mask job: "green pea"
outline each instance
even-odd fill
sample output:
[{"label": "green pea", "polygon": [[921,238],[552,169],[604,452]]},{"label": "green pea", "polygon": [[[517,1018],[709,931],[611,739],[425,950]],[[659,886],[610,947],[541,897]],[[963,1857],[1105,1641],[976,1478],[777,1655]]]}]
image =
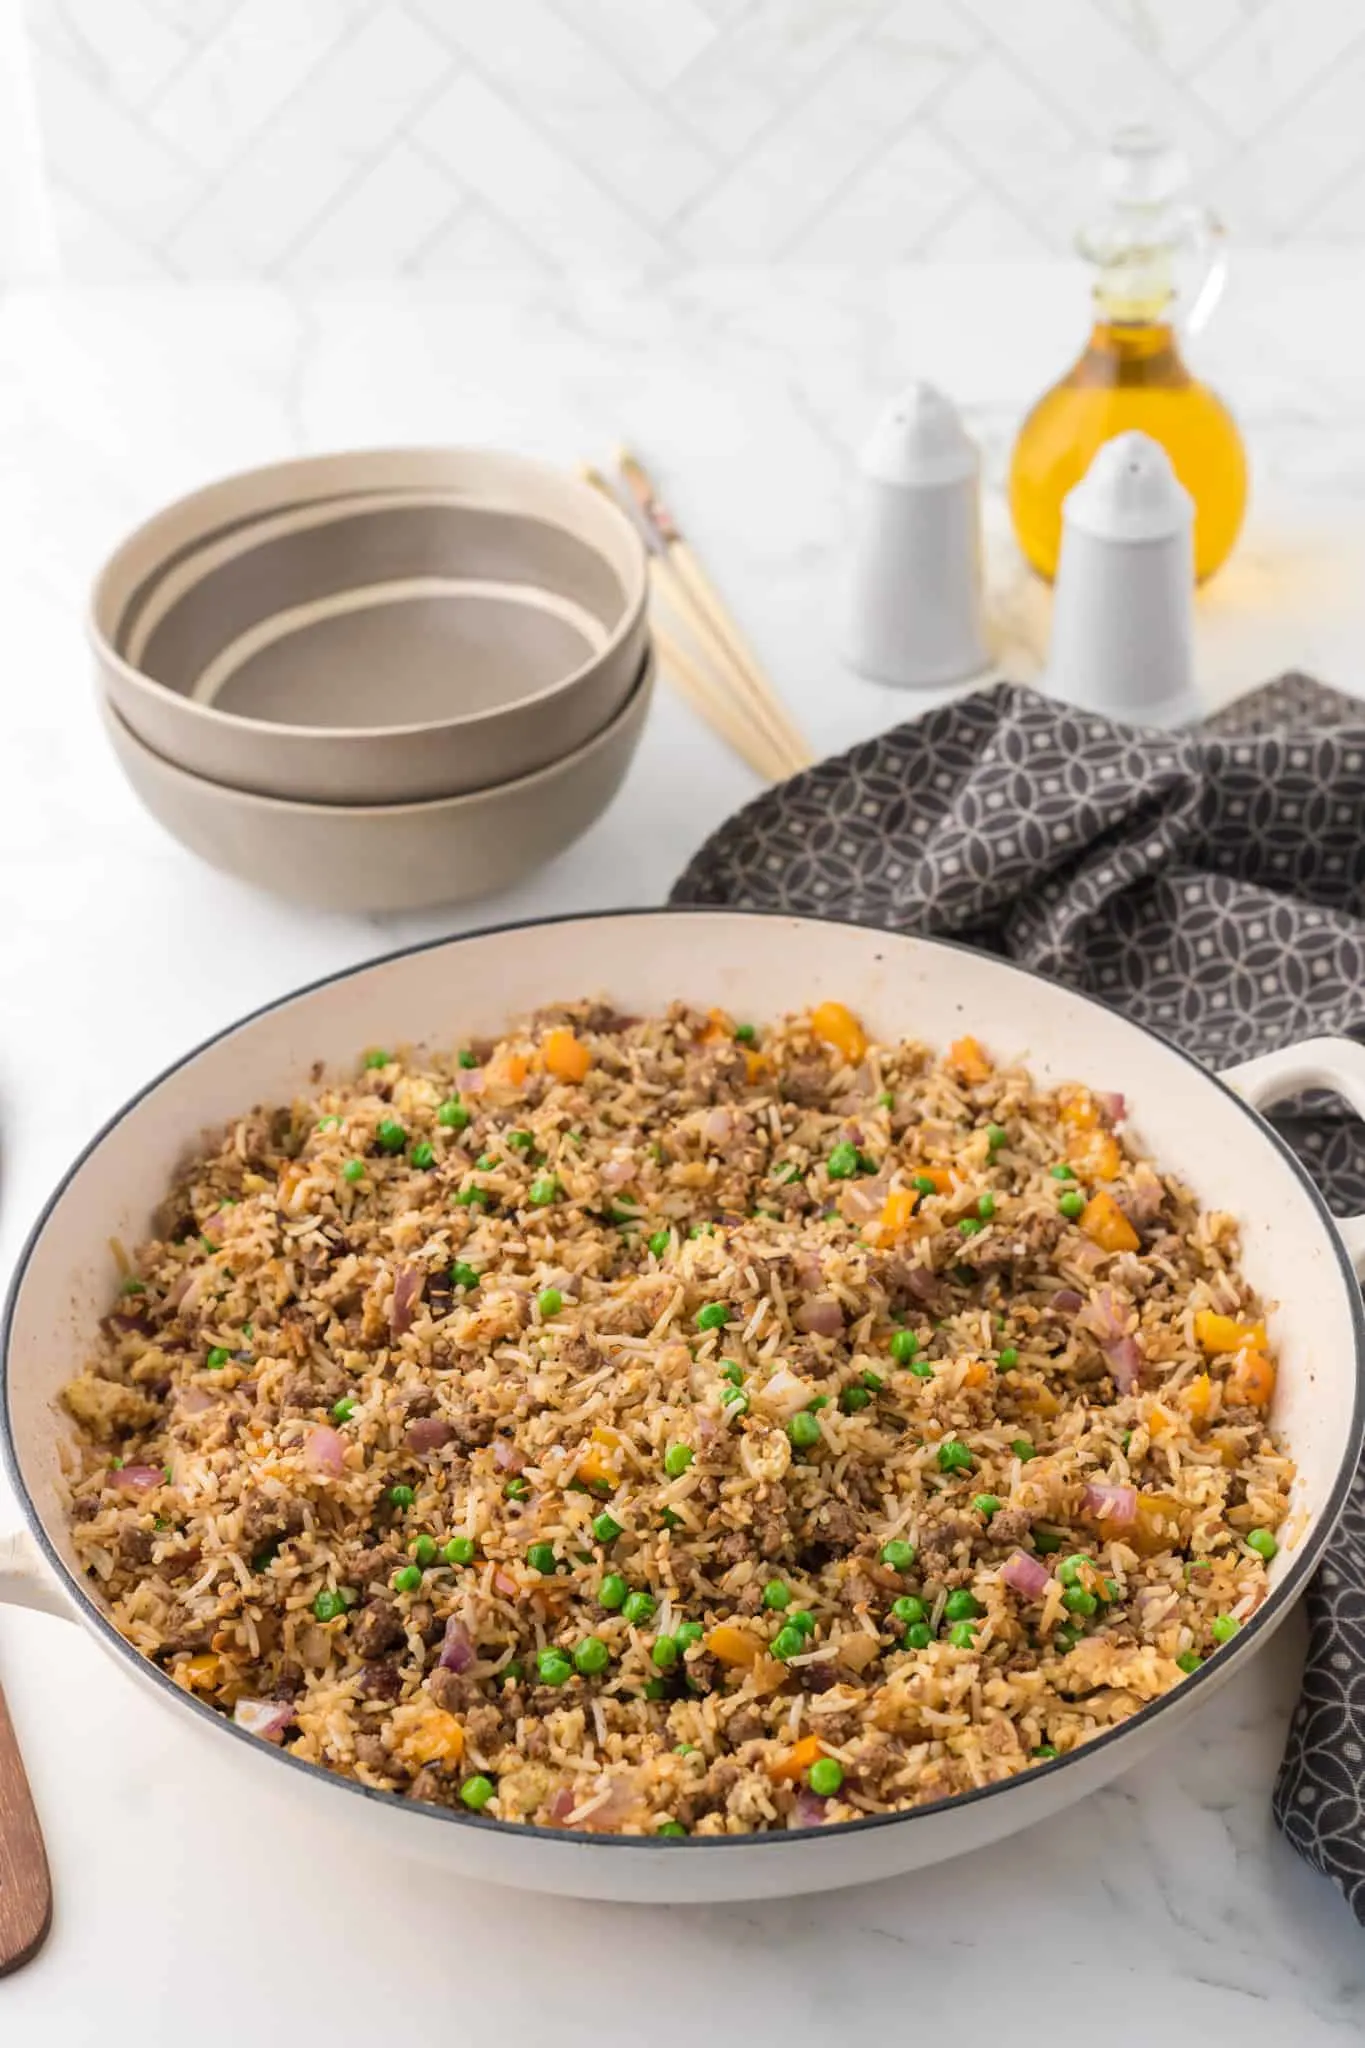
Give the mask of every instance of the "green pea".
[{"label": "green pea", "polygon": [[519,1476],[514,1476],[507,1481],[503,1489],[505,1497],[512,1500],[521,1500],[526,1498],[530,1491],[529,1483],[523,1478]]},{"label": "green pea", "polygon": [[557,1559],[553,1546],[545,1542],[537,1542],[529,1547],[527,1554],[527,1564],[543,1576],[549,1576],[555,1573],[557,1566]]},{"label": "green pea", "polygon": [[1069,1611],[1087,1617],[1094,1616],[1099,1604],[1096,1596],[1081,1586],[1067,1588],[1063,1596],[1063,1603]]},{"label": "green pea", "polygon": [[1060,1212],[1069,1219],[1079,1218],[1083,1213],[1086,1205],[1085,1198],[1080,1192],[1072,1191],[1062,1195],[1058,1205]]},{"label": "green pea", "polygon": [[317,1620],[321,1622],[329,1622],[345,1612],[346,1603],[340,1591],[325,1589],[318,1592],[313,1603],[313,1611]]},{"label": "green pea", "polygon": [[479,1774],[468,1779],[461,1785],[459,1795],[463,1803],[472,1811],[481,1812],[495,1796],[495,1786],[486,1776]]},{"label": "green pea", "polygon": [[1050,1168],[1051,1176],[1060,1181],[1070,1181],[1075,1179],[1075,1170],[1067,1163],[1057,1163]]},{"label": "green pea", "polygon": [[415,1498],[415,1491],[410,1485],[402,1484],[396,1484],[388,1489],[388,1498],[393,1505],[405,1509],[413,1505]]},{"label": "green pea", "polygon": [[971,1237],[979,1233],[983,1227],[982,1223],[975,1218],[968,1217],[960,1220],[958,1224],[959,1233],[965,1237]]},{"label": "green pea", "polygon": [[1092,1565],[1092,1560],[1084,1553],[1076,1553],[1065,1558],[1057,1568],[1057,1577],[1064,1586],[1070,1587],[1079,1584],[1082,1570],[1086,1567]]},{"label": "green pea", "polygon": [[664,1635],[656,1638],[651,1651],[651,1658],[656,1668],[666,1671],[674,1668],[679,1660],[679,1650],[675,1637]]},{"label": "green pea", "polygon": [[1221,1645],[1229,1642],[1238,1631],[1240,1624],[1232,1615],[1224,1613],[1216,1616],[1211,1625],[1211,1633],[1215,1642]]},{"label": "green pea", "polygon": [[611,1573],[604,1576],[598,1589],[597,1598],[600,1605],[609,1610],[620,1609],[627,1598],[628,1588],[625,1579],[619,1574]]},{"label": "green pea", "polygon": [[805,1636],[811,1636],[815,1631],[816,1625],[815,1618],[809,1610],[791,1610],[786,1617],[789,1625],[796,1628]]},{"label": "green pea", "polygon": [[970,1590],[964,1588],[954,1590],[948,1594],[944,1607],[944,1618],[951,1623],[978,1618],[984,1612],[982,1607]]},{"label": "green pea", "polygon": [[929,1646],[933,1638],[932,1630],[927,1622],[912,1623],[907,1629],[902,1641],[902,1647],[912,1651],[921,1650]]},{"label": "green pea", "polygon": [[443,1556],[450,1565],[466,1566],[472,1562],[475,1554],[475,1545],[473,1540],[467,1536],[453,1536],[444,1547]]},{"label": "green pea", "polygon": [[209,1350],[205,1361],[208,1369],[213,1370],[219,1370],[226,1366],[231,1360],[231,1353],[226,1347],[216,1346]]},{"label": "green pea", "polygon": [[833,1148],[826,1162],[826,1168],[829,1179],[841,1179],[854,1176],[859,1171],[860,1159],[858,1146],[845,1140]]},{"label": "green pea", "polygon": [[641,1626],[649,1621],[656,1611],[657,1602],[647,1591],[637,1590],[627,1594],[622,1609],[623,1617],[631,1626]]},{"label": "green pea", "polygon": [[965,1649],[974,1648],[975,1632],[974,1624],[970,1621],[964,1620],[953,1625],[949,1632],[948,1641],[952,1646]]},{"label": "green pea", "polygon": [[569,1659],[559,1649],[551,1647],[542,1650],[538,1653],[536,1661],[537,1675],[542,1683],[554,1687],[562,1686],[571,1676],[573,1668]]},{"label": "green pea", "polygon": [[973,1508],[988,1520],[1000,1510],[1003,1504],[1001,1498],[989,1493],[982,1493],[973,1497]]},{"label": "green pea", "polygon": [[841,1764],[834,1758],[823,1757],[816,1760],[807,1771],[807,1783],[811,1791],[819,1796],[831,1796],[838,1792],[843,1782],[844,1773]]},{"label": "green pea", "polygon": [[907,1363],[914,1358],[919,1349],[919,1340],[916,1334],[908,1329],[897,1329],[892,1335],[889,1348],[892,1358],[899,1363]]},{"label": "green pea", "polygon": [[429,1169],[434,1163],[435,1156],[433,1148],[429,1142],[421,1141],[413,1146],[409,1155],[410,1161],[413,1167],[420,1170]]},{"label": "green pea", "polygon": [[1000,1370],[1006,1371],[1011,1370],[1017,1366],[1019,1361],[1019,1354],[1016,1347],[1010,1346],[1002,1349],[997,1355],[997,1365]]},{"label": "green pea", "polygon": [[659,1823],[656,1833],[659,1837],[672,1838],[685,1837],[688,1831],[684,1824],[674,1819],[668,1819]]},{"label": "green pea", "polygon": [[607,1511],[603,1510],[593,1518],[592,1527],[594,1535],[599,1543],[607,1545],[615,1541],[622,1533],[622,1525]]},{"label": "green pea", "polygon": [[1271,1531],[1265,1528],[1258,1528],[1251,1531],[1246,1538],[1247,1546],[1268,1562],[1276,1555],[1279,1547],[1275,1537]]},{"label": "green pea", "polygon": [[927,1618],[927,1609],[924,1601],[916,1596],[902,1595],[893,1602],[890,1612],[891,1618],[903,1627],[922,1621]]},{"label": "green pea", "polygon": [[394,1154],[402,1151],[407,1141],[407,1133],[402,1124],[393,1119],[387,1118],[381,1121],[377,1127],[375,1135],[377,1143],[384,1152]]},{"label": "green pea", "polygon": [[671,1232],[667,1229],[662,1229],[650,1235],[647,1241],[649,1251],[657,1258],[664,1256],[669,1250],[671,1243]]},{"label": "green pea", "polygon": [[789,1622],[777,1631],[769,1646],[773,1656],[781,1661],[787,1661],[803,1652],[806,1646],[806,1636],[804,1631]]},{"label": "green pea", "polygon": [[1037,1760],[1050,1760],[1057,1757],[1059,1752],[1055,1745],[1049,1744],[1043,1744],[1036,1747],[1031,1751],[1031,1755]]},{"label": "green pea", "polygon": [[390,1063],[390,1054],[386,1051],[379,1048],[366,1054],[363,1063],[364,1069],[380,1069]]},{"label": "green pea", "polygon": [[357,1404],[354,1397],[347,1395],[338,1400],[330,1410],[333,1421],[344,1422],[350,1419],[354,1413]]},{"label": "green pea", "polygon": [[559,1193],[559,1183],[557,1177],[552,1175],[537,1176],[531,1183],[528,1192],[528,1200],[533,1206],[544,1207],[554,1203]]},{"label": "green pea", "polygon": [[457,1058],[457,1063],[462,1069],[469,1070],[477,1069],[479,1062],[478,1056],[471,1050],[467,1048],[459,1051]]},{"label": "green pea", "polygon": [[741,1385],[743,1380],[743,1369],[736,1361],[722,1361],[718,1368],[719,1377],[735,1386]]},{"label": "green pea", "polygon": [[785,1610],[790,1604],[792,1595],[789,1588],[783,1581],[775,1579],[766,1583],[762,1592],[762,1602],[765,1607],[779,1611]]},{"label": "green pea", "polygon": [[677,1478],[686,1472],[693,1462],[695,1453],[689,1445],[676,1443],[669,1446],[665,1453],[663,1462],[666,1474],[671,1478]]},{"label": "green pea", "polygon": [[915,1546],[903,1539],[891,1539],[882,1545],[880,1553],[881,1561],[891,1569],[899,1573],[903,1573],[909,1570],[913,1564],[916,1555]]},{"label": "green pea", "polygon": [[724,1302],[708,1302],[697,1311],[694,1324],[699,1331],[708,1331],[725,1326],[729,1320],[729,1308]]},{"label": "green pea", "polygon": [[1176,1660],[1178,1667],[1187,1674],[1191,1673],[1200,1668],[1204,1660],[1194,1652],[1190,1651],[1181,1654]]},{"label": "green pea", "polygon": [[798,1449],[810,1449],[820,1442],[822,1432],[816,1415],[803,1411],[790,1418],[787,1424],[787,1434],[792,1445]]},{"label": "green pea", "polygon": [[939,1445],[937,1461],[940,1470],[946,1472],[971,1470],[974,1462],[973,1456],[967,1446],[955,1440],[949,1440]]},{"label": "green pea", "polygon": [[600,1637],[590,1636],[578,1643],[573,1652],[573,1663],[582,1676],[594,1676],[605,1670],[610,1661],[610,1650]]},{"label": "green pea", "polygon": [[481,1276],[479,1271],[466,1261],[458,1261],[450,1268],[450,1280],[455,1287],[471,1291],[479,1287]]},{"label": "green pea", "polygon": [[542,1318],[552,1318],[559,1313],[563,1305],[562,1291],[552,1286],[540,1291],[536,1302]]},{"label": "green pea", "polygon": [[401,1568],[394,1573],[391,1582],[394,1590],[403,1592],[416,1590],[422,1584],[422,1571],[415,1563]]},{"label": "green pea", "polygon": [[702,1639],[704,1632],[702,1625],[694,1621],[685,1621],[679,1625],[675,1631],[675,1637],[680,1649],[684,1650]]},{"label": "green pea", "polygon": [[983,1220],[988,1220],[994,1216],[996,1205],[996,1197],[992,1192],[986,1191],[980,1197],[977,1203],[977,1214]]},{"label": "green pea", "polygon": [[1003,1147],[1008,1141],[1008,1134],[1005,1127],[995,1124],[990,1124],[987,1129],[988,1143],[991,1150],[996,1151]]},{"label": "green pea", "polygon": [[855,1385],[843,1388],[839,1397],[839,1407],[846,1413],[853,1413],[863,1410],[870,1404],[871,1396],[865,1388]]},{"label": "green pea", "polygon": [[441,1103],[436,1112],[437,1123],[443,1128],[459,1130],[466,1128],[471,1120],[471,1113],[461,1100],[450,1098]]}]

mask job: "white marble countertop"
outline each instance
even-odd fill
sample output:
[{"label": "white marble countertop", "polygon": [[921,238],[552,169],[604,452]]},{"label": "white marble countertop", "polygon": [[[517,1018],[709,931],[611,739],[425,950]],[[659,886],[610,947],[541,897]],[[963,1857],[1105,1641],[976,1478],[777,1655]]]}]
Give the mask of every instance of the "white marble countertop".
[{"label": "white marble countertop", "polygon": [[[657,468],[695,540],[818,746],[830,750],[912,713],[924,701],[865,685],[840,668],[839,596],[850,452],[896,384],[916,373],[938,379],[964,403],[997,482],[1020,406],[1059,372],[1084,332],[1082,287],[1067,267],[925,269],[889,278],[706,272],[657,290],[476,278],[465,290],[112,289],[13,295],[0,309],[0,610],[7,640],[0,713],[0,1267],[7,1271],[40,1200],[93,1127],[154,1071],[234,1016],[310,977],[426,935],[543,912],[659,900],[698,841],[757,786],[683,707],[663,694],[625,788],[590,836],[520,890],[462,913],[388,919],[311,915],[262,898],[198,865],[143,814],[119,777],[93,716],[79,617],[92,569],[127,524],[213,474],[298,451],[412,441],[494,442],[574,463],[630,438]],[[1056,1821],[976,1857],[874,1890],[785,1904],[662,1913],[483,1893],[398,1861],[354,1857],[155,1717],[75,1629],[30,1613],[0,1613],[0,1668],[43,1814],[57,1889],[57,1925],[40,1961],[0,1988],[0,2035],[18,2043],[226,2047],[263,2034],[334,2043],[590,2042],[772,2039],[801,2045],[890,2030],[1008,2031],[1019,2042],[1308,2047],[1358,2037],[1365,2022],[1365,1937],[1273,1833],[1267,1803],[1302,1643],[1292,1626],[1155,1761]],[[1246,424],[1257,482],[1242,549],[1199,605],[1199,675],[1213,703],[1292,663],[1365,695],[1365,372],[1357,345],[1365,292],[1339,256],[1247,259],[1199,359]],[[992,503],[994,605],[1008,668],[1031,675],[1046,631],[1046,602],[1015,568]]]}]

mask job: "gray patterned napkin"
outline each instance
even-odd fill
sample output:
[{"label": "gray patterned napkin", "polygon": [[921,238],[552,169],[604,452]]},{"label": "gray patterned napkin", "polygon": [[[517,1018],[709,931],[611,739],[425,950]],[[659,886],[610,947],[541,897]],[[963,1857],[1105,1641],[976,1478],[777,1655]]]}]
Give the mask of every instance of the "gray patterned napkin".
[{"label": "gray patterned napkin", "polygon": [[[834,915],[885,927],[955,938],[1007,956],[1115,1005],[1217,1068],[1317,1032],[1365,1032],[1365,706],[1300,676],[1283,676],[1201,726],[1172,733],[1131,729],[1006,683],[953,703],[818,765],[757,799],[719,829],[696,855],[673,890],[672,902]],[[1303,1686],[1273,1799],[1278,1822],[1297,1850],[1332,1879],[1365,1924],[1365,1477],[1358,1475],[1343,1519],[1307,1597],[1311,1639]],[[1338,1211],[1365,1209],[1365,1126],[1331,1103],[1307,1101],[1275,1118]]]}]

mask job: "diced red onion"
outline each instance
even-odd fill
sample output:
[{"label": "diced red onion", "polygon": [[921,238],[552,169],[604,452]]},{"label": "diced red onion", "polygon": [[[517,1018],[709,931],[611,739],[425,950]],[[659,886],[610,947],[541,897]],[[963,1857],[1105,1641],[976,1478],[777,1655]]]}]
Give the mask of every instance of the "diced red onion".
[{"label": "diced red onion", "polygon": [[123,1490],[139,1493],[148,1492],[166,1483],[164,1467],[141,1464],[124,1465],[109,1475],[112,1483]]},{"label": "diced red onion", "polygon": [[1117,1125],[1123,1121],[1126,1115],[1126,1102],[1124,1094],[1120,1092],[1102,1092],[1097,1093],[1096,1099],[1112,1124]]},{"label": "diced red onion", "polygon": [[1030,1599],[1041,1598],[1046,1592],[1051,1582],[1051,1574],[1039,1558],[1020,1549],[1015,1548],[1002,1570],[1001,1579],[1018,1593]]},{"label": "diced red onion", "polygon": [[1132,1335],[1125,1335],[1102,1347],[1120,1395],[1125,1396],[1133,1392],[1141,1380],[1145,1358],[1138,1341]]},{"label": "diced red onion", "polygon": [[826,1820],[828,1801],[803,1787],[797,1792],[792,1809],[790,1823],[792,1827],[803,1828],[821,1825]]},{"label": "diced red onion", "polygon": [[426,1275],[421,1268],[406,1266],[399,1269],[395,1282],[389,1317],[390,1332],[395,1337],[401,1336],[411,1327],[425,1286]]},{"label": "diced red onion", "polygon": [[451,1616],[446,1623],[445,1632],[438,1661],[441,1667],[458,1674],[468,1669],[476,1659],[475,1646],[463,1621],[458,1616]]},{"label": "diced red onion", "polygon": [[1056,1291],[1051,1298],[1049,1305],[1052,1309],[1065,1313],[1074,1313],[1084,1306],[1084,1298],[1075,1289],[1064,1288]]},{"label": "diced red onion", "polygon": [[458,1093],[463,1096],[467,1095],[474,1096],[483,1093],[487,1082],[484,1069],[480,1067],[476,1068],[458,1070],[455,1077],[455,1086]]},{"label": "diced red onion", "polygon": [[806,1334],[835,1337],[843,1333],[844,1326],[843,1307],[831,1296],[817,1296],[800,1304],[793,1318],[796,1328]]},{"label": "diced red onion", "polygon": [[404,1431],[406,1447],[421,1456],[439,1449],[452,1441],[454,1434],[453,1426],[442,1417],[421,1417],[409,1422]]},{"label": "diced red onion", "polygon": [[242,1698],[235,1703],[233,1711],[234,1723],[261,1739],[277,1744],[282,1741],[284,1732],[293,1717],[292,1703]]},{"label": "diced red onion", "polygon": [[502,1436],[494,1438],[493,1447],[494,1461],[499,1470],[514,1474],[521,1472],[526,1464],[525,1456],[513,1442]]},{"label": "diced red onion", "polygon": [[1118,1527],[1128,1527],[1136,1520],[1138,1492],[1133,1486],[1098,1483],[1090,1483],[1085,1487],[1082,1499],[1083,1511],[1098,1520],[1109,1522]]},{"label": "diced red onion", "polygon": [[329,1426],[319,1424],[310,1431],[304,1446],[305,1463],[315,1473],[334,1478],[342,1477],[345,1469],[345,1443],[339,1434]]}]

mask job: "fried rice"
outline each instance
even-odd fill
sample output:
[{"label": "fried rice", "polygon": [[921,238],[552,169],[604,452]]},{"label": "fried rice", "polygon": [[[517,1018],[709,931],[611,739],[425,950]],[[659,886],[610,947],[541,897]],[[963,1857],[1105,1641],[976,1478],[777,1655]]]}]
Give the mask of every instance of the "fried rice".
[{"label": "fried rice", "polygon": [[1120,1098],[1079,1084],[1045,1089],[965,1038],[939,1056],[919,1043],[875,1044],[837,1002],[760,1029],[716,1011],[636,1019],[586,1001],[536,1013],[495,1044],[366,1053],[354,1074],[233,1122],[182,1173],[103,1324],[104,1347],[63,1395],[77,1428],[67,1479],[77,1555],[124,1637],[176,1681],[265,1740],[369,1786],[502,1820],[617,1832],[710,1835],[839,1822],[937,1800],[1028,1770],[1121,1722],[1219,1650],[1263,1598],[1294,1471],[1266,1423],[1275,1372],[1259,1302],[1238,1269],[1236,1225],[1140,1157]]}]

